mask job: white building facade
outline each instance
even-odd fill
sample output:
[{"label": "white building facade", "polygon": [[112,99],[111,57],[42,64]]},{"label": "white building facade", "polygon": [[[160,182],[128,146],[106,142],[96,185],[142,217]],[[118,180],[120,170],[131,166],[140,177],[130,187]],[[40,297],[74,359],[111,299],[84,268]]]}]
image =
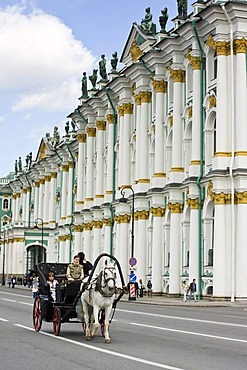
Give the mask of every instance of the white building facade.
[{"label": "white building facade", "polygon": [[[174,29],[168,32],[151,33],[134,23],[129,35],[121,58],[124,68],[108,73],[108,80],[100,80],[95,89],[88,90],[88,97],[80,97],[80,104],[68,117],[73,126],[61,139],[55,129],[53,137],[47,134],[42,140],[35,161],[18,171],[9,184],[12,194],[12,220],[0,229],[6,237],[1,242],[1,251],[5,248],[5,274],[23,274],[43,260],[51,262],[70,262],[74,254],[83,250],[88,260],[93,262],[99,254],[104,252],[114,255],[119,261],[126,281],[130,272],[129,257],[136,257],[137,263],[133,269],[138,278],[146,282],[151,278],[154,293],[166,293],[175,297],[181,293],[182,281],[197,278],[199,296],[211,295],[214,299],[247,299],[247,249],[245,245],[247,237],[247,153],[246,97],[247,5],[245,1],[231,2],[224,5],[215,2],[195,3],[193,15],[174,19]],[[0,266],[4,260],[1,252]]]}]

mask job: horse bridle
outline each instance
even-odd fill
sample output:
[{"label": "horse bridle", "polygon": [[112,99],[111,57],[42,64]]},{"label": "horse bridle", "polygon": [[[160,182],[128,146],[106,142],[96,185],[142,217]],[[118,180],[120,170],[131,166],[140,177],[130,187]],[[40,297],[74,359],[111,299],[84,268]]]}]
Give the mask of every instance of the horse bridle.
[{"label": "horse bridle", "polygon": [[[100,292],[104,297],[111,297],[115,292],[116,282],[114,278],[115,277],[112,277],[106,278],[106,274],[105,271],[106,269],[111,271],[111,272],[113,276],[113,269],[115,269],[116,268],[106,267],[105,267],[103,271],[101,271],[97,279],[96,286],[96,290]],[[108,287],[109,291],[110,291],[108,294],[102,290],[102,289],[106,288],[108,284],[112,279],[113,283],[113,287]],[[101,285],[102,278],[103,277],[104,286]]]}]

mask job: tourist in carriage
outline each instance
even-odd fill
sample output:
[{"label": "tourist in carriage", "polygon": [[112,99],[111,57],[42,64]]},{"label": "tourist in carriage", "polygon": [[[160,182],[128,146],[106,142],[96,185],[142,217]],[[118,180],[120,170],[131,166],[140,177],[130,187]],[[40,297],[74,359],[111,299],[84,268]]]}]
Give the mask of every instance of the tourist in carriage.
[{"label": "tourist in carriage", "polygon": [[90,276],[89,275],[89,271],[92,270],[93,266],[90,262],[86,260],[85,255],[83,252],[79,252],[78,255],[80,258],[80,262],[79,260],[80,265],[84,266],[83,267],[84,277]]},{"label": "tourist in carriage", "polygon": [[56,299],[56,288],[58,284],[58,282],[55,278],[55,276],[53,272],[49,272],[48,277],[47,283],[50,287],[50,294],[51,298],[55,303]]},{"label": "tourist in carriage", "polygon": [[75,281],[82,280],[84,276],[83,267],[80,263],[80,257],[79,255],[75,255],[72,263],[68,265],[67,270],[66,276],[69,281]]}]

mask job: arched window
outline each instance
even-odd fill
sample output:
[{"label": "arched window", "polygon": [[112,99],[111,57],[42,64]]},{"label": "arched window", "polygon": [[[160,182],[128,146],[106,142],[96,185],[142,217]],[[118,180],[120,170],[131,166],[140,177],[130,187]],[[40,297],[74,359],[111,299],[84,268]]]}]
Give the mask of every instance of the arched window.
[{"label": "arched window", "polygon": [[3,209],[5,209],[5,210],[9,208],[9,200],[8,199],[4,199],[3,202]]}]

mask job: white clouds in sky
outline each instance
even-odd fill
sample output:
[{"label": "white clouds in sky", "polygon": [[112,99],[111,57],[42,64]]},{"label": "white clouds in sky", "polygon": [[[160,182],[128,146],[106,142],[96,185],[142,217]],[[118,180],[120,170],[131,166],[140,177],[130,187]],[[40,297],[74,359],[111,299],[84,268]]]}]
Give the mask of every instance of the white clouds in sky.
[{"label": "white clouds in sky", "polygon": [[10,95],[16,96],[12,106],[12,111],[23,111],[33,109],[38,109],[46,111],[62,110],[66,111],[74,107],[80,94],[80,79],[84,71],[90,72],[97,61],[90,51],[85,48],[82,43],[74,38],[71,29],[64,24],[59,19],[40,10],[34,9],[28,12],[24,7],[15,6],[0,9],[0,69],[2,73],[0,75],[0,94]]}]

